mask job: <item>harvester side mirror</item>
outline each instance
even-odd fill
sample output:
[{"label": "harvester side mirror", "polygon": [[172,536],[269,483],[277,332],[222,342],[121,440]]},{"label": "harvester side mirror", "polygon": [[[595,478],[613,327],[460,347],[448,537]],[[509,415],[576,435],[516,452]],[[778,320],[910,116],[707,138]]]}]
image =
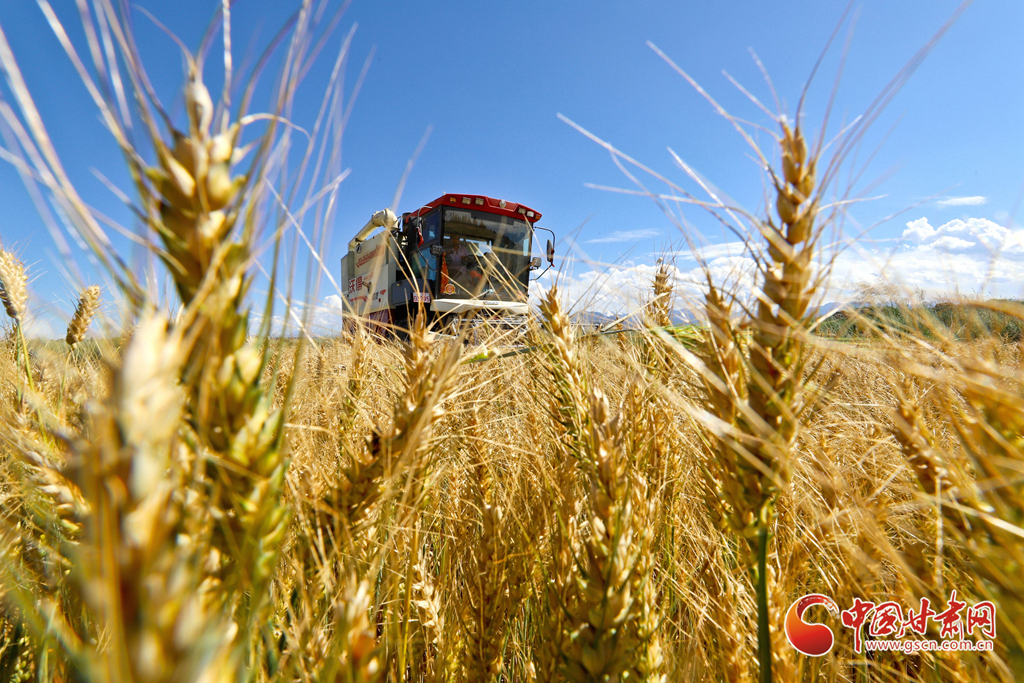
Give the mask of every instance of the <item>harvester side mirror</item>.
[{"label": "harvester side mirror", "polygon": [[553,242],[549,239],[546,246],[546,257],[548,262],[553,266],[555,251]]},{"label": "harvester side mirror", "polygon": [[439,257],[443,255],[444,251],[443,247],[439,244],[435,244],[430,247],[430,254],[435,257]]},{"label": "harvester side mirror", "polygon": [[530,268],[532,270],[536,270],[540,268],[542,263],[541,257],[535,257],[531,259]]},{"label": "harvester side mirror", "polygon": [[406,224],[406,229],[410,236],[415,235],[415,243],[417,247],[422,246],[424,241],[422,231],[422,218],[418,217],[412,217]]}]

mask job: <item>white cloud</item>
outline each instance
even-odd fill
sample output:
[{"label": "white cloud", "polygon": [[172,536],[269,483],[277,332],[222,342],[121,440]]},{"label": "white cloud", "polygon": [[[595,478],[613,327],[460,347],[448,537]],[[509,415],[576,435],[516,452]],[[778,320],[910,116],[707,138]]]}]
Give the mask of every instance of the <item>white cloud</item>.
[{"label": "white cloud", "polygon": [[1018,229],[1012,230],[986,219],[970,219],[968,223],[972,234],[976,236],[985,246],[991,250],[1011,254],[1024,252],[1024,230]]},{"label": "white cloud", "polygon": [[[639,310],[652,296],[652,285],[659,267],[655,264],[632,264],[608,267],[604,270],[590,270],[580,273],[556,273],[551,270],[538,281],[531,283],[530,296],[535,303],[552,285],[557,285],[564,299],[575,310],[587,310],[613,315],[625,315]],[[716,286],[741,293],[752,292],[755,281],[756,264],[751,258],[736,256],[724,256],[708,260],[707,265]],[[686,310],[700,304],[699,297],[703,294],[707,282],[703,269],[699,267],[684,270],[672,265],[666,265],[675,294],[675,309]]]},{"label": "white cloud", "polygon": [[928,245],[927,246],[931,248],[937,248],[949,250],[962,249],[974,246],[977,243],[947,235],[936,240]]},{"label": "white cloud", "polygon": [[[1004,253],[1024,253],[1024,230],[1018,229],[1011,230],[986,218],[953,219],[937,228],[931,226],[927,218],[921,218],[907,223],[902,237],[912,238],[925,247],[965,248],[975,246],[978,242],[989,251],[998,251]],[[947,237],[952,234],[962,234],[967,237],[974,237],[977,242],[964,239]]]},{"label": "white cloud", "polygon": [[611,235],[586,241],[587,244],[629,242],[647,238],[656,237],[662,234],[660,231],[653,229],[639,229],[628,231],[614,231]]},{"label": "white cloud", "polygon": [[724,256],[739,256],[747,253],[745,242],[734,241],[710,245],[703,245],[697,248],[696,253],[689,250],[678,254],[676,254],[676,258],[683,261],[699,260],[708,261]]},{"label": "white cloud", "polygon": [[[934,226],[924,217],[908,223],[904,235],[914,240],[893,250],[856,244],[840,254],[834,263],[828,289],[821,293],[825,301],[842,301],[852,296],[858,283],[872,283],[880,279],[914,290],[920,290],[928,297],[948,296],[956,290],[988,296],[1019,297],[1024,293],[1024,229],[1017,226],[1007,228],[987,218],[958,219]],[[583,301],[578,307],[607,313],[635,310],[649,297],[657,265],[632,263],[602,272],[590,271],[562,277],[559,284],[569,301]],[[705,246],[702,252],[716,284],[731,280],[740,293],[752,293],[758,279],[754,261],[744,252],[741,242]],[[698,305],[705,281],[702,269],[673,267],[671,273],[683,308],[688,300]],[[695,258],[687,249],[667,257],[678,265],[692,265]],[[551,284],[549,277],[541,285],[545,289]]]},{"label": "white cloud", "polygon": [[859,282],[871,282],[880,278],[895,284],[921,289],[929,296],[947,295],[957,289],[966,293],[974,292],[988,296],[1021,297],[1024,280],[1024,230],[1014,226],[1012,230],[985,218],[956,219],[933,228],[926,217],[907,223],[903,236],[914,238],[916,243],[892,251],[863,249],[855,245],[837,260],[832,287],[837,291],[849,291]]},{"label": "white cloud", "polygon": [[903,237],[912,237],[919,240],[925,240],[935,235],[937,231],[931,226],[926,218],[921,218],[907,223],[907,228],[903,233]]},{"label": "white cloud", "polygon": [[983,196],[969,196],[967,197],[953,197],[936,201],[937,205],[945,207],[948,206],[973,206],[987,204],[987,198]]},{"label": "white cloud", "polygon": [[[955,219],[944,224],[938,228],[938,232],[945,233],[957,233],[967,231],[971,228],[970,224],[959,219]],[[979,219],[969,219],[975,221]]]},{"label": "white cloud", "polygon": [[966,221],[958,220],[951,221],[940,228],[939,232],[964,232],[973,237],[977,238],[990,253],[1011,254],[1017,254],[1024,253],[1024,229],[1011,229],[987,219],[981,218],[971,218]]}]

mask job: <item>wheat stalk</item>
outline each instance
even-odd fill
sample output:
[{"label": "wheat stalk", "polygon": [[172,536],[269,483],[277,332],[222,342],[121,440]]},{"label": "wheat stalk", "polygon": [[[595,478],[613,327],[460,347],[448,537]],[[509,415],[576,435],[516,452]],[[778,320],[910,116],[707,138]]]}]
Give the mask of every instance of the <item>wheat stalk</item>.
[{"label": "wheat stalk", "polygon": [[480,514],[479,535],[473,547],[473,556],[466,580],[468,594],[464,619],[466,626],[467,655],[463,665],[469,683],[491,683],[498,680],[503,662],[503,651],[509,632],[510,621],[526,596],[523,584],[527,577],[517,571],[521,567],[514,555],[516,544],[515,527],[509,524],[504,508],[495,500],[487,445],[480,425],[478,405],[474,404],[471,410],[468,427],[470,464],[473,470],[472,499]]},{"label": "wheat stalk", "polygon": [[586,458],[587,384],[573,331],[568,317],[563,311],[556,286],[552,287],[541,302],[542,329],[533,331],[544,351],[541,363],[546,382],[537,384],[536,394],[547,397],[546,413],[551,429],[548,437],[552,445],[551,482],[545,481],[549,492],[545,533],[551,555],[543,592],[545,598],[543,628],[546,636],[534,653],[539,669],[536,673],[544,681],[559,681],[562,653],[568,645],[565,641],[569,625],[568,616],[576,611],[578,595],[574,588],[575,557],[580,549],[581,535],[579,518],[583,503],[577,480],[578,467]]},{"label": "wheat stalk", "polygon": [[755,487],[747,493],[755,498],[759,516],[758,525],[770,525],[772,500],[789,480],[791,469],[788,450],[794,439],[799,422],[796,417],[803,381],[803,321],[815,287],[811,277],[811,263],[819,229],[815,224],[818,200],[814,199],[816,159],[808,157],[807,146],[799,127],[794,132],[783,121],[782,154],[783,177],[774,176],[777,196],[776,207],[781,223],[778,228],[770,217],[760,227],[767,244],[768,259],[763,264],[763,278],[750,351],[751,379],[748,386],[750,408],[764,423],[748,425],[748,431],[761,437],[755,455],[761,465]]},{"label": "wheat stalk", "polygon": [[325,677],[324,680],[335,680],[339,683],[371,683],[382,679],[386,672],[380,661],[381,653],[375,638],[375,630],[368,617],[371,606],[371,587],[367,579],[357,582],[354,577],[348,581],[349,586],[342,599],[337,602],[334,609],[336,624],[334,640],[343,647],[343,655],[339,663],[341,671],[337,678]]},{"label": "wheat stalk", "polygon": [[[256,233],[265,159],[277,132],[273,123],[261,134],[256,158],[247,172],[235,174],[235,167],[247,155],[239,140],[247,119],[242,114],[231,124],[227,88],[219,105],[225,114],[214,123],[215,105],[202,76],[202,61],[186,52],[187,78],[183,92],[188,130],[171,129],[166,141],[150,120],[146,103],[154,96],[136,84],[148,135],[158,163],[144,166],[137,155],[131,155],[141,214],[164,245],[158,253],[168,266],[185,309],[178,322],[189,351],[180,376],[190,395],[185,412],[198,444],[196,483],[207,500],[212,543],[221,560],[215,572],[231,595],[249,591],[254,599],[239,602],[242,622],[257,619],[263,608],[292,512],[282,497],[288,462],[283,447],[283,423],[290,392],[279,407],[261,382],[266,364],[266,346],[249,339],[249,309],[246,301]],[[285,102],[295,82],[289,81],[280,93]],[[132,70],[141,70],[133,54],[128,55]],[[295,39],[301,40],[303,28],[299,26]],[[296,363],[304,345],[298,344]]]},{"label": "wheat stalk", "polygon": [[[750,682],[749,669],[744,653],[745,635],[741,630],[741,623],[737,616],[736,606],[739,602],[735,587],[727,574],[720,579],[716,575],[718,568],[713,567],[709,558],[700,575],[708,591],[717,627],[715,637],[719,652],[719,669],[722,680],[732,683],[746,683]],[[723,588],[721,581],[729,581]]]},{"label": "wheat stalk", "polygon": [[717,448],[704,469],[707,482],[705,501],[711,514],[741,536],[754,525],[758,514],[757,499],[748,495],[746,491],[758,489],[757,474],[745,465],[750,441],[742,438],[740,420],[748,397],[747,381],[738,333],[733,321],[730,302],[724,299],[719,289],[709,282],[705,298],[705,312],[708,322],[702,359],[707,369],[702,378],[708,397],[707,410],[720,421],[720,426],[712,436]]},{"label": "wheat stalk", "polygon": [[756,550],[757,562],[753,568],[757,580],[759,651],[762,682],[771,683],[772,654],[769,633],[767,570],[767,548],[776,513],[775,502],[778,495],[790,482],[792,467],[790,450],[796,437],[802,407],[805,366],[803,322],[816,287],[811,268],[821,227],[816,222],[819,201],[815,193],[817,158],[810,154],[799,125],[794,131],[782,120],[781,154],[782,175],[771,174],[776,191],[776,209],[780,222],[778,227],[770,216],[758,226],[766,242],[767,257],[761,262],[762,280],[750,348],[750,370],[747,388],[750,411],[756,419],[743,415],[743,428],[754,440],[750,460],[744,459],[738,464],[744,470],[742,500],[743,509],[754,511],[754,518],[747,523],[744,535]]},{"label": "wheat stalk", "polygon": [[[60,586],[64,607],[85,606],[89,614],[82,624],[45,601],[33,608],[44,611],[47,633],[61,634],[58,640],[74,677],[88,680],[161,682],[230,671],[229,656],[233,636],[208,593],[201,589],[200,547],[182,535],[183,500],[177,493],[181,484],[172,458],[183,400],[177,377],[183,358],[181,339],[167,333],[166,321],[150,316],[139,325],[124,351],[122,366],[111,373],[109,394],[90,408],[89,431],[70,442],[64,465],[50,475],[46,492],[71,516],[71,533],[60,550],[75,568]],[[80,638],[68,636],[78,628]]]},{"label": "wheat stalk", "polygon": [[412,569],[412,581],[410,586],[411,604],[415,609],[424,641],[424,651],[425,663],[424,680],[428,683],[435,683],[446,674],[444,658],[446,642],[445,619],[430,569],[421,552]]},{"label": "wheat stalk", "polygon": [[765,683],[772,681],[772,651],[769,620],[767,553],[776,518],[775,502],[789,484],[792,471],[791,450],[802,420],[809,418],[809,400],[803,389],[808,380],[806,365],[804,318],[817,286],[810,269],[822,227],[816,223],[818,208],[816,177],[817,158],[809,152],[800,128],[793,129],[782,119],[781,154],[782,174],[770,174],[775,187],[778,223],[771,217],[754,223],[766,242],[765,250],[757,255],[762,278],[756,311],[749,323],[752,329],[746,357],[742,354],[739,335],[732,321],[731,303],[715,285],[706,267],[708,286],[705,295],[705,313],[708,323],[703,346],[701,376],[708,397],[707,410],[717,420],[709,423],[716,454],[704,464],[704,499],[710,513],[741,537],[740,554],[755,583],[757,596],[760,679]]},{"label": "wheat stalk", "polygon": [[578,591],[568,637],[562,640],[569,645],[563,652],[566,678],[571,681],[603,681],[623,677],[646,681],[662,681],[660,646],[653,636],[658,619],[647,580],[644,531],[636,527],[628,468],[619,417],[611,418],[607,399],[596,389],[591,396],[589,415],[591,430],[588,442],[589,514],[589,535],[582,543],[584,552],[578,561],[576,581]]}]

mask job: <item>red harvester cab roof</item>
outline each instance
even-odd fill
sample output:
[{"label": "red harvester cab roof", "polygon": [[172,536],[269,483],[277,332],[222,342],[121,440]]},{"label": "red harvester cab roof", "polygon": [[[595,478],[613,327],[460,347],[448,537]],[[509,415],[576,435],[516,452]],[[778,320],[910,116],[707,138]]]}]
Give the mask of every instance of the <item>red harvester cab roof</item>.
[{"label": "red harvester cab roof", "polygon": [[420,216],[439,206],[444,205],[455,207],[463,207],[525,220],[532,224],[541,219],[541,213],[521,204],[479,195],[463,194],[446,194],[414,211],[404,215],[407,217]]}]

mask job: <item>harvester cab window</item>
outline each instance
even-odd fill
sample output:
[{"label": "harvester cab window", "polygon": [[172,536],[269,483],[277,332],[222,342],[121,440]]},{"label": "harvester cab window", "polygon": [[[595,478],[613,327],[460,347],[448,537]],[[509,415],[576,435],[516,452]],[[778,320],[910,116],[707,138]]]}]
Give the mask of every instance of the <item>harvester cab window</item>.
[{"label": "harvester cab window", "polygon": [[479,298],[493,300],[516,301],[525,299],[530,255],[530,231],[525,221],[480,211],[446,208],[442,243],[443,257],[439,267],[439,297],[456,298]]},{"label": "harvester cab window", "polygon": [[437,240],[440,230],[440,212],[436,210],[423,218],[423,228],[422,228],[424,244],[430,244]]}]

